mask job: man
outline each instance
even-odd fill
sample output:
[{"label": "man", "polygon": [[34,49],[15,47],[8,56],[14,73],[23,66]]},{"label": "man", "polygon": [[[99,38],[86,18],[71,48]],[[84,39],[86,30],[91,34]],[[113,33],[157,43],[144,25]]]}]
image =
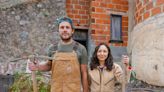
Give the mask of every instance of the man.
[{"label": "man", "polygon": [[58,20],[58,24],[59,34],[61,38],[61,40],[58,44],[51,47],[49,51],[49,56],[53,57],[54,58],[53,60],[49,60],[46,64],[42,64],[36,65],[32,63],[29,64],[30,71],[31,70],[50,71],[50,69],[52,73],[51,88],[51,92],[80,92],[81,88],[81,83],[82,81],[83,92],[88,92],[87,65],[88,64],[87,57],[87,52],[85,47],[79,43],[73,40],[72,36],[74,32],[74,30],[73,23],[71,19],[67,17],[63,17]]}]

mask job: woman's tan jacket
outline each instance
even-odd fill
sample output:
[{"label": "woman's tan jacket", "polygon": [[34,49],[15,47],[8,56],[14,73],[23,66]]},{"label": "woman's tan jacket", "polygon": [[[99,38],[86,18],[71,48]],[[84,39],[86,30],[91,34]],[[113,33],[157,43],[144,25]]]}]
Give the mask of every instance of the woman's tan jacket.
[{"label": "woman's tan jacket", "polygon": [[122,82],[123,80],[123,73],[122,69],[118,64],[114,63],[114,65],[112,71],[108,71],[106,68],[106,67],[102,69],[101,70],[98,66],[96,69],[90,70],[89,71],[89,78],[90,92],[114,92],[114,86],[116,81]]}]

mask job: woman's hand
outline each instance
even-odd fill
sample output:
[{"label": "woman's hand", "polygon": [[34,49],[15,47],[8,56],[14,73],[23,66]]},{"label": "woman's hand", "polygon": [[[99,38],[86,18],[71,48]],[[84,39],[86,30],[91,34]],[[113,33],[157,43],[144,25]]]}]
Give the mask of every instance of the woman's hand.
[{"label": "woman's hand", "polygon": [[129,66],[129,57],[126,55],[122,55],[122,61],[125,66]]}]

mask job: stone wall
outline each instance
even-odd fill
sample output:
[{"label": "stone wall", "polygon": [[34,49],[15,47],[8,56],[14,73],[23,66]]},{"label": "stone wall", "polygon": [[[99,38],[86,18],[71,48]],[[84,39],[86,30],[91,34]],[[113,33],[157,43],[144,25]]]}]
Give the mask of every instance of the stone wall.
[{"label": "stone wall", "polygon": [[132,32],[131,46],[132,50],[132,64],[136,73],[136,77],[139,79],[144,81],[150,84],[160,86],[164,86],[164,59],[163,61],[164,53],[164,17],[164,13],[162,13],[157,15],[156,15],[145,20],[144,22],[140,23],[134,27],[134,29]]},{"label": "stone wall", "polygon": [[[12,6],[8,6],[7,3],[0,11],[0,59],[0,63],[6,63],[10,60],[17,58],[21,58],[22,56],[26,56],[36,53],[34,54],[41,55],[46,55],[48,48],[49,44],[56,43],[59,39],[59,37],[57,32],[57,28],[55,24],[55,20],[59,17],[66,15],[65,8],[65,0],[39,0],[38,2],[34,2],[28,3],[27,2],[14,4]],[[10,0],[10,3],[12,3]]]},{"label": "stone wall", "polygon": [[20,4],[34,2],[38,0],[0,0],[0,8],[4,8],[3,9],[12,7],[13,6]]}]

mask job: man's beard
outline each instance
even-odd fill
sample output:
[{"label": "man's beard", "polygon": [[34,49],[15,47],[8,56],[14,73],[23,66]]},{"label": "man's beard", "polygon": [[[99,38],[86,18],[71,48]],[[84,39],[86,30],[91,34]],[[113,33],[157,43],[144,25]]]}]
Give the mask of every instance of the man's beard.
[{"label": "man's beard", "polygon": [[72,35],[67,38],[64,38],[61,36],[62,41],[67,42],[68,42],[72,39]]}]

